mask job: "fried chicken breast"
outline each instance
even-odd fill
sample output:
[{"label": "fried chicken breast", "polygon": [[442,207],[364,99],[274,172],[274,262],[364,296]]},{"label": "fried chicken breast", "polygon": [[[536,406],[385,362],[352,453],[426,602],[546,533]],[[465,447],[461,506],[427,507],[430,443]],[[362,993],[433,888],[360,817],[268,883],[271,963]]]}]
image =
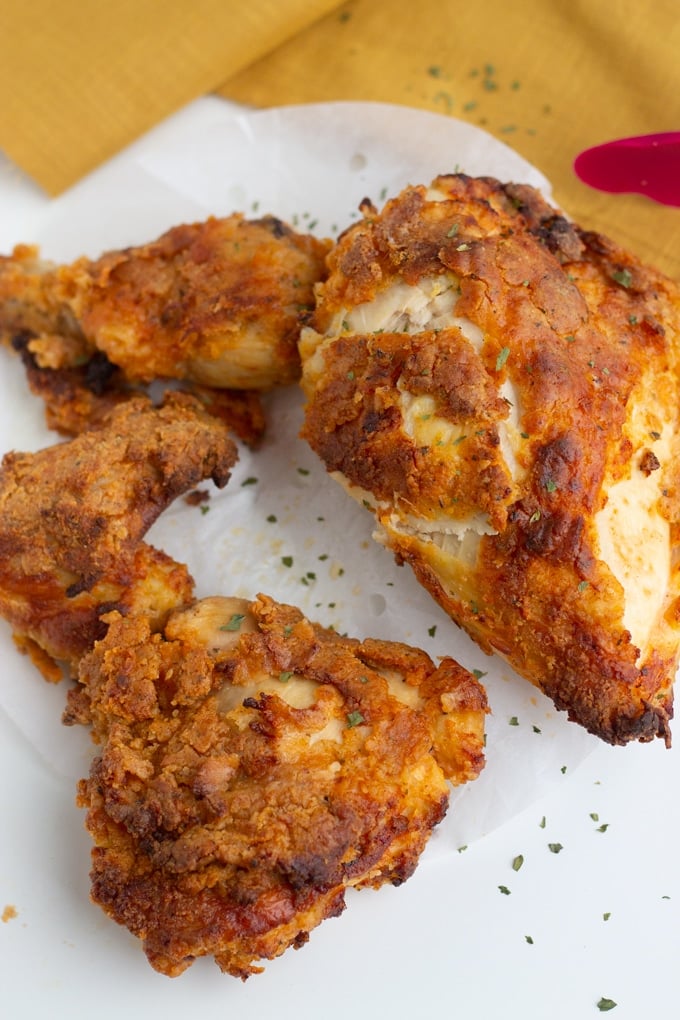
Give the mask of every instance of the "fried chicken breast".
[{"label": "fried chicken breast", "polygon": [[[253,221],[238,214],[172,228],[152,243],[106,253],[96,260],[81,258],[70,265],[59,266],[41,261],[37,247],[18,245],[11,256],[0,257],[0,337],[21,350],[28,367],[33,369],[32,384],[47,402],[48,410],[58,422],[64,386],[79,383],[79,412],[88,413],[87,401],[115,387],[115,371],[126,384],[147,384],[161,377],[220,390],[263,390],[295,381],[301,373],[297,345],[299,330],[313,304],[313,285],[322,278],[328,243],[298,232],[272,215]],[[73,418],[67,430],[75,433]]]},{"label": "fried chicken breast", "polygon": [[397,643],[351,640],[311,623],[297,610],[260,595],[253,601],[212,597],[172,613],[162,634],[152,632],[143,617],[107,616],[108,633],[81,662],[80,679],[90,700],[94,730],[103,743],[88,780],[80,784],[80,803],[87,808],[87,826],[93,838],[92,897],[109,915],[141,939],[152,967],[174,977],[202,955],[212,955],[222,971],[243,978],[262,969],[257,963],[304,944],[312,927],[343,910],[345,889],[401,883],[411,875],[432,830],[446,811],[449,786],[476,778],[483,764],[484,693],[475,679],[449,658],[436,667],[424,652]]},{"label": "fried chicken breast", "polygon": [[11,623],[17,642],[32,654],[49,679],[62,676],[55,663],[63,663],[74,673],[80,658],[106,630],[99,618],[104,611],[141,612],[158,626],[169,610],[192,597],[193,583],[186,568],[142,541],[148,528],[171,501],[209,477],[223,487],[237,456],[224,424],[205,412],[199,401],[185,395],[169,394],[161,407],[154,407],[146,397],[137,397],[114,409],[99,426],[74,439],[35,453],[7,453],[0,468],[0,613]]},{"label": "fried chicken breast", "polygon": [[364,220],[346,230],[329,256],[329,278],[318,289],[314,324],[301,338],[307,408],[303,434],[336,479],[376,513],[378,537],[487,652],[498,652],[587,730],[614,744],[669,736],[673,685],[680,643],[679,522],[679,394],[680,292],[677,286],[608,239],[576,227],[531,188],[453,174],[405,190],[381,210],[364,202]]}]

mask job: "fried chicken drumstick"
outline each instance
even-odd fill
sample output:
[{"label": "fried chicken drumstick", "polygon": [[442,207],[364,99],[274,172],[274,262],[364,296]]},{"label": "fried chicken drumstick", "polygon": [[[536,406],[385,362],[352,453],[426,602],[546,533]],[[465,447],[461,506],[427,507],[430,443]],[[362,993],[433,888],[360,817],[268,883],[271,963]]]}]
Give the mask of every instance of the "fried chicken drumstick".
[{"label": "fried chicken drumstick", "polygon": [[301,343],[307,406],[304,435],[332,473],[377,515],[378,537],[487,652],[497,652],[591,732],[612,743],[670,737],[672,690],[680,643],[680,449],[680,293],[677,286],[605,238],[577,228],[529,187],[458,175],[440,176],[429,186],[410,187],[379,211],[365,203],[364,220],[349,228],[329,255],[329,279],[318,288],[314,328],[304,331]]},{"label": "fried chicken drumstick", "polygon": [[[96,260],[81,258],[70,265],[59,266],[41,261],[37,248],[20,244],[10,256],[0,258],[0,337],[22,353],[32,389],[46,401],[49,425],[71,435],[102,416],[133,387],[160,379],[179,380],[194,387],[232,391],[258,391],[294,382],[301,374],[297,343],[300,328],[313,304],[313,285],[322,278],[328,243],[298,232],[271,215],[253,221],[237,215],[172,228],[151,244],[106,253]],[[235,421],[257,414],[253,399],[231,392]],[[257,432],[257,420],[249,429]]]},{"label": "fried chicken drumstick", "polygon": [[80,658],[106,630],[99,617],[107,609],[141,613],[160,623],[169,610],[192,597],[193,583],[185,567],[142,541],[148,528],[171,501],[209,477],[223,487],[236,459],[236,449],[222,423],[205,412],[200,402],[186,395],[169,394],[162,407],[154,407],[146,397],[138,397],[118,407],[102,425],[67,442],[33,453],[7,453],[0,468],[0,612],[11,624],[18,644],[31,654],[47,676],[57,680],[62,674],[56,663],[64,663],[74,675]]},{"label": "fried chicken drumstick", "polygon": [[476,778],[482,766],[485,695],[475,679],[449,658],[436,667],[424,652],[386,641],[353,641],[311,623],[297,610],[260,595],[255,601],[211,597],[172,614],[162,634],[152,634],[145,619],[110,614],[108,635],[82,660],[80,678],[90,700],[93,725],[104,742],[87,781],[80,784],[80,804],[88,809],[87,826],[93,838],[92,897],[113,918],[140,938],[152,967],[176,977],[198,957],[212,954],[221,969],[242,979],[262,969],[257,963],[305,943],[312,927],[344,910],[345,889],[404,882],[412,873],[429,836],[446,811],[450,781],[457,784]]}]

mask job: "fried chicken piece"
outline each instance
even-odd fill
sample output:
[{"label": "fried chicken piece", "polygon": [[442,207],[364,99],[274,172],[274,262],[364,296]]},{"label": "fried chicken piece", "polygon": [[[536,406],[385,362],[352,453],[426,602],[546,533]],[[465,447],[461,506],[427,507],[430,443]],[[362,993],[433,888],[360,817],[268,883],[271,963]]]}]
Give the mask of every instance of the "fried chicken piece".
[{"label": "fried chicken piece", "polygon": [[[296,340],[313,304],[313,285],[323,277],[328,242],[296,231],[271,215],[251,221],[238,214],[175,227],[150,244],[105,253],[95,261],[84,258],[64,267],[42,262],[37,247],[18,245],[10,256],[0,258],[0,336],[30,353],[36,368],[58,373],[90,363],[98,351],[131,384],[147,384],[158,378],[181,380],[205,387],[235,390],[263,390],[295,381],[301,372]],[[94,368],[101,380],[101,358]]]},{"label": "fried chicken piece", "polygon": [[[129,383],[118,368],[110,363],[104,354],[96,352],[86,362],[70,367],[40,367],[35,356],[30,349],[32,334],[25,332],[14,336],[12,346],[21,354],[31,392],[44,401],[47,427],[65,436],[72,437],[102,422],[111,410],[133,397],[143,395],[146,391],[141,385]],[[265,431],[265,418],[259,392],[252,390],[217,389],[185,384],[181,390],[199,398],[209,412],[223,421],[237,437],[253,448],[258,445]]]},{"label": "fried chicken piece", "polygon": [[607,239],[576,227],[530,187],[458,175],[440,176],[428,187],[409,187],[379,212],[366,203],[364,220],[347,230],[329,256],[330,278],[318,288],[314,329],[305,330],[301,343],[307,405],[304,435],[332,473],[377,515],[378,537],[488,653],[498,652],[575,720],[611,744],[662,737],[669,743],[673,684],[680,644],[679,524],[680,520],[679,394],[680,296],[679,287]]},{"label": "fried chicken piece", "polygon": [[343,910],[345,889],[401,883],[411,875],[432,830],[447,810],[448,784],[474,780],[483,766],[485,694],[475,679],[449,658],[436,667],[425,653],[398,643],[351,640],[311,623],[297,610],[261,595],[254,601],[211,597],[172,614],[162,634],[152,633],[144,618],[108,614],[108,633],[81,662],[80,678],[90,700],[94,732],[103,742],[88,779],[80,784],[80,804],[88,809],[87,827],[93,838],[92,897],[107,913],[141,939],[152,967],[174,977],[200,956],[213,955],[220,969],[243,979],[263,969],[256,963],[306,943],[310,929]]},{"label": "fried chicken piece", "polygon": [[186,568],[141,540],[150,526],[171,501],[209,477],[219,486],[225,485],[237,453],[224,425],[205,411],[197,399],[170,393],[161,407],[154,407],[146,397],[135,397],[116,409],[99,426],[73,440],[33,453],[7,453],[0,468],[0,613],[11,623],[19,646],[32,653],[37,664],[51,680],[61,675],[53,663],[62,662],[74,673],[82,656],[106,630],[99,616],[112,608],[145,614],[155,627],[161,625],[169,611],[192,597],[193,583]]}]

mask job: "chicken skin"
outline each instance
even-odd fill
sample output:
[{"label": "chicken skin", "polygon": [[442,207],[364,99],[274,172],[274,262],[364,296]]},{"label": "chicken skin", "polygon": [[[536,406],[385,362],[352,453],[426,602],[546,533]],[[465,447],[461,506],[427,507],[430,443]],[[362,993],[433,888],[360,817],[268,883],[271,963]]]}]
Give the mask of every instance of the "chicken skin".
[{"label": "chicken skin", "polygon": [[300,339],[307,407],[303,434],[336,479],[376,514],[377,536],[487,652],[498,652],[578,723],[611,744],[671,738],[672,688],[680,644],[679,526],[680,522],[679,394],[680,294],[677,286],[605,238],[577,228],[531,188],[453,174],[407,189],[379,211],[364,203],[364,220],[346,230],[328,257],[329,279],[318,287],[316,318]]},{"label": "chicken skin", "polygon": [[154,407],[146,397],[138,397],[113,410],[110,416],[99,426],[74,439],[35,453],[7,453],[0,468],[0,613],[11,623],[17,643],[30,653],[48,678],[61,678],[61,663],[75,675],[80,658],[106,630],[99,616],[108,609],[142,613],[159,626],[169,611],[192,597],[193,583],[186,568],[142,541],[148,528],[171,501],[209,477],[223,487],[236,459],[236,449],[223,423],[205,412],[199,401],[185,395],[169,394],[161,407]]},{"label": "chicken skin", "polygon": [[[10,256],[0,258],[0,337],[20,350],[33,374],[31,382],[58,424],[64,387],[78,385],[78,411],[96,416],[103,395],[160,379],[181,380],[187,384],[211,389],[259,391],[294,382],[301,372],[296,339],[313,303],[313,285],[322,278],[329,243],[298,232],[272,215],[251,221],[238,214],[172,228],[151,244],[106,253],[96,260],[81,258],[70,265],[59,266],[41,261],[38,248],[20,244]],[[67,428],[61,422],[61,431],[80,432],[81,418],[72,418]]]},{"label": "chicken skin", "polygon": [[144,617],[107,616],[108,633],[81,662],[80,678],[89,699],[94,731],[103,745],[79,794],[93,840],[92,897],[109,915],[141,939],[152,967],[174,977],[202,955],[212,955],[222,971],[244,978],[263,969],[257,963],[304,944],[312,928],[343,910],[345,889],[401,883],[411,875],[432,830],[446,812],[450,786],[476,778],[483,764],[485,696],[476,679],[449,658],[436,667],[424,652],[394,642],[351,640],[311,623],[297,610],[261,595],[253,601],[212,597],[172,613],[162,633],[152,633]]}]

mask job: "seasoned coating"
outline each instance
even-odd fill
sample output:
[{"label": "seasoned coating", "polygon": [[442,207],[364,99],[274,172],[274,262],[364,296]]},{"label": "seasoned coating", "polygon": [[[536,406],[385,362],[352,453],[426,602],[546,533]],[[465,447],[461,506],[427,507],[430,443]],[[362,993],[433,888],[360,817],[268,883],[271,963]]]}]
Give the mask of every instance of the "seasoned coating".
[{"label": "seasoned coating", "polygon": [[[313,304],[313,285],[323,277],[329,243],[296,231],[271,215],[251,221],[236,213],[229,217],[174,227],[150,244],[105,253],[95,261],[82,257],[71,265],[59,266],[41,261],[37,247],[19,244],[10,256],[0,257],[0,338],[31,355],[35,368],[58,373],[50,388],[59,386],[58,374],[94,362],[93,371],[83,379],[94,391],[103,384],[102,366],[119,369],[128,384],[147,384],[161,377],[217,389],[262,390],[296,381],[300,374],[297,338]],[[42,391],[47,400],[50,394],[49,386]]]},{"label": "seasoned coating", "polygon": [[32,654],[49,679],[60,677],[56,661],[75,671],[80,658],[105,631],[99,615],[110,609],[144,613],[156,626],[161,624],[170,609],[192,597],[193,583],[185,567],[142,541],[144,534],[169,502],[209,477],[219,486],[225,485],[237,453],[224,425],[206,412],[195,398],[171,393],[161,407],[154,407],[146,397],[137,397],[114,409],[101,425],[70,441],[33,453],[7,453],[0,469],[0,612],[11,624],[19,645]]},{"label": "seasoned coating", "polygon": [[257,963],[305,943],[313,926],[343,911],[345,888],[399,884],[411,875],[433,827],[442,819],[448,803],[448,784],[474,780],[483,765],[485,695],[475,679],[449,658],[436,667],[424,652],[397,643],[350,640],[311,623],[297,610],[260,595],[254,602],[225,598],[206,599],[171,615],[163,634],[151,633],[145,619],[110,613],[108,633],[81,662],[80,678],[89,699],[94,732],[103,743],[88,780],[80,784],[80,803],[88,809],[87,826],[93,838],[92,897],[109,915],[141,939],[152,967],[176,977],[199,956],[212,955],[221,969],[242,979],[263,969]]},{"label": "seasoned coating", "polygon": [[614,744],[670,736],[672,689],[680,642],[678,409],[680,294],[676,285],[606,239],[571,224],[532,188],[457,174],[438,178],[428,187],[409,187],[379,212],[366,202],[363,220],[347,230],[329,256],[329,279],[318,288],[315,322],[300,339],[308,404],[303,435],[347,489],[376,512],[379,538],[487,652],[497,652],[591,732]]}]

